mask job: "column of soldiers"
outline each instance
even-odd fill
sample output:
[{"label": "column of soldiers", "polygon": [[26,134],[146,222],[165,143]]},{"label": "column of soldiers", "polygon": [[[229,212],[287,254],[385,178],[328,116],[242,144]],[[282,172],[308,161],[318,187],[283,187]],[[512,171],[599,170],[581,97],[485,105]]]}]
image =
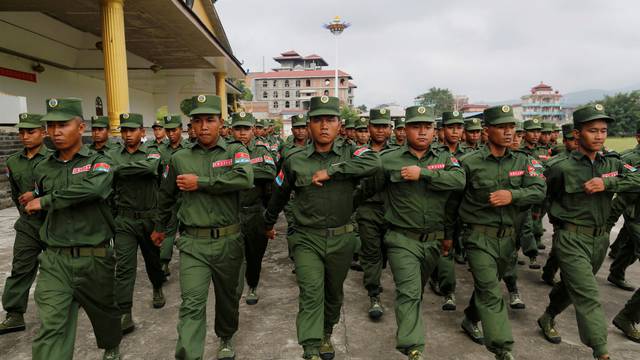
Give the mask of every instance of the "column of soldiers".
[{"label": "column of soldiers", "polygon": [[[29,290],[39,270],[35,296],[41,326],[33,343],[33,359],[72,358],[78,310],[84,308],[93,326],[98,347],[105,350],[104,360],[120,359],[121,337],[135,329],[132,307],[139,247],[152,288],[151,306],[161,309],[166,303],[162,287],[169,275],[174,246],[179,250],[181,300],[175,359],[199,359],[203,357],[207,325],[206,308],[211,281],[215,291],[214,333],[220,338],[217,359],[236,359],[233,339],[239,324],[239,303],[246,285],[245,303],[257,305],[262,260],[280,212],[284,210],[288,221],[287,242],[300,292],[296,328],[304,359],[334,359],[332,332],[340,318],[344,281],[355,257],[363,269],[363,285],[369,300],[368,316],[375,321],[384,315],[385,307],[380,300],[382,272],[388,262],[395,284],[396,348],[411,360],[424,359],[425,335],[421,306],[425,284],[443,297],[442,311],[456,310],[455,262],[468,264],[475,285],[460,326],[472,341],[484,345],[498,359],[514,359],[511,326],[499,282],[505,281],[511,309],[525,309],[517,285],[518,251],[529,258],[529,268],[537,269],[545,213],[553,226],[553,245],[541,278],[553,287],[546,310],[537,321],[543,336],[553,344],[562,340],[554,318],[570,305],[574,306],[581,340],[597,359],[609,359],[606,325],[595,276],[605,257],[611,229],[622,214],[626,223],[610,254],[615,256],[608,280],[624,290],[636,290],[625,281],[624,272],[640,255],[640,210],[636,210],[640,188],[640,145],[622,156],[603,150],[608,124],[614,121],[599,104],[581,107],[573,113],[573,124],[562,125],[563,144],[557,144],[559,128],[537,119],[519,122],[508,105],[487,108],[479,118],[464,119],[460,112],[444,112],[438,121],[431,107],[409,106],[402,117],[392,118],[389,109],[374,109],[365,117],[341,122],[338,98],[324,96],[311,98],[308,114],[292,117],[292,135],[284,142],[277,134],[274,122],[242,111],[222,120],[221,99],[214,95],[198,95],[183,101],[182,111],[189,117],[188,140],[183,140],[181,115],[168,115],[153,124],[154,139],[146,142],[142,114],[120,114],[121,144],[110,140],[107,117],[91,118],[92,145],[82,145],[85,126],[80,99],[48,99],[46,115],[20,114],[18,129],[25,149],[6,160],[13,199],[20,213],[17,223],[11,276],[7,278],[2,299],[7,318],[0,324],[0,334],[23,330]],[[638,290],[612,321],[628,338],[640,343],[640,294]],[[55,149],[49,150],[43,145],[47,133]]]}]

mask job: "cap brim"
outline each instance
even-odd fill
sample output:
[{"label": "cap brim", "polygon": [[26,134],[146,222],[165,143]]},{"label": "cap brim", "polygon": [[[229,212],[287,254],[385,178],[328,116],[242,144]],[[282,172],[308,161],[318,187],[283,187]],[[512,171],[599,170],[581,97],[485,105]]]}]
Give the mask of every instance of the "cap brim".
[{"label": "cap brim", "polygon": [[465,131],[479,131],[483,130],[483,127],[480,125],[475,125],[471,126],[465,127]]},{"label": "cap brim", "polygon": [[76,117],[77,117],[77,115],[65,112],[59,111],[51,111],[53,112],[49,112],[42,117],[41,121],[45,122],[52,121],[68,121]]},{"label": "cap brim", "polygon": [[373,120],[369,120],[369,124],[380,125],[391,125],[391,120],[383,119],[375,119]]},{"label": "cap brim", "polygon": [[463,119],[452,119],[445,122],[443,122],[443,126],[452,125],[454,125],[459,124],[464,125],[464,122],[465,123]]},{"label": "cap brim", "polygon": [[142,127],[142,125],[140,124],[135,123],[131,122],[125,122],[120,124],[120,128],[134,128],[134,129]]},{"label": "cap brim", "polygon": [[200,115],[205,114],[220,115],[221,113],[220,109],[218,109],[210,107],[196,107],[196,108],[192,110],[189,114],[189,116]]},{"label": "cap brim", "polygon": [[[305,122],[301,123],[296,123],[292,124],[292,127],[306,127],[307,125],[307,123]],[[350,128],[354,128],[354,126],[348,127],[350,126],[345,127],[348,129]]]},{"label": "cap brim", "polygon": [[182,128],[182,124],[165,124],[164,127],[165,129],[169,129]]},{"label": "cap brim", "polygon": [[108,125],[102,124],[93,124],[92,123],[91,128],[108,128]]},{"label": "cap brim", "polygon": [[160,127],[162,128],[166,128],[166,126],[158,124],[153,124],[151,127],[151,128]]},{"label": "cap brim", "polygon": [[43,125],[33,124],[29,123],[20,123],[16,125],[16,128],[21,129],[28,129],[41,128],[45,126]]},{"label": "cap brim", "polygon": [[496,119],[490,123],[487,123],[487,125],[491,126],[505,124],[513,123],[514,125],[516,124],[518,120],[516,118],[507,116],[508,117],[501,117],[497,119]]},{"label": "cap brim", "polygon": [[421,122],[436,123],[435,119],[431,118],[427,116],[416,116],[418,117],[407,118],[405,121],[405,125],[411,123]]},{"label": "cap brim", "polygon": [[[580,124],[596,120],[603,120],[607,122],[607,123],[614,122],[615,122],[615,119],[605,115],[595,115],[590,117],[589,117],[579,122],[579,125]],[[573,124],[578,124],[578,123],[573,122],[575,123]]]},{"label": "cap brim", "polygon": [[311,111],[308,113],[308,117],[323,116],[338,116],[340,115],[339,111],[332,110],[326,109],[319,109]]},{"label": "cap brim", "polygon": [[251,127],[255,125],[252,122],[248,121],[237,121],[231,124],[232,129],[233,127],[242,126]]},{"label": "cap brim", "polygon": [[538,130],[542,130],[542,129],[541,125],[540,127],[535,127],[525,128],[524,131],[531,131]]}]

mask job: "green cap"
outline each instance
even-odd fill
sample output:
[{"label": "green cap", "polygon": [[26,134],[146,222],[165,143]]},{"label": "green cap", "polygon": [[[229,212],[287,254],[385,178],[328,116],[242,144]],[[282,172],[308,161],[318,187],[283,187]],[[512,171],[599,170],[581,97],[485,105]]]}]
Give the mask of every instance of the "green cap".
[{"label": "green cap", "polygon": [[339,101],[338,97],[331,97],[324,95],[326,96],[312,97],[310,100],[310,105],[308,115],[310,117],[320,116],[324,115],[333,116],[340,116]]},{"label": "green cap", "polygon": [[355,127],[355,119],[353,118],[349,118],[345,120],[345,128],[348,129],[354,129]]},{"label": "green cap", "polygon": [[551,122],[544,122],[543,120],[542,125],[542,127],[541,132],[546,133],[555,131],[555,124]]},{"label": "green cap", "polygon": [[405,124],[413,123],[418,122],[434,122],[434,116],[433,109],[428,107],[422,106],[413,106],[405,109]]},{"label": "green cap", "polygon": [[240,112],[234,113],[232,116],[231,123],[231,127],[240,126],[246,126],[250,127],[254,126],[254,125],[256,121],[254,117],[251,113],[247,113],[247,112],[242,111]]},{"label": "green cap", "polygon": [[496,125],[512,123],[516,123],[517,121],[513,115],[513,110],[511,106],[507,105],[503,105],[499,106],[496,106],[485,109],[483,113],[483,117],[486,124],[490,126],[492,125]]},{"label": "green cap", "polygon": [[153,128],[158,127],[164,128],[165,126],[164,122],[164,118],[159,120],[157,119],[155,120],[151,127]]},{"label": "green cap", "polygon": [[299,114],[298,115],[294,115],[291,119],[291,126],[294,127],[305,127],[307,124],[306,114]]},{"label": "green cap", "polygon": [[580,124],[595,120],[603,120],[607,122],[613,122],[616,120],[606,115],[605,110],[603,105],[599,104],[594,105],[588,105],[580,107],[573,112],[573,120],[574,126]]},{"label": "green cap", "polygon": [[43,116],[42,121],[68,121],[75,117],[83,118],[82,111],[82,101],[78,98],[52,98],[47,100],[46,104],[47,106],[47,113]]},{"label": "green cap", "polygon": [[221,114],[221,100],[219,96],[208,94],[200,94],[191,98],[192,103],[192,107],[188,115],[191,116],[202,114]]},{"label": "green cap", "polygon": [[541,130],[542,128],[542,124],[540,120],[536,118],[533,119],[525,120],[523,126],[525,131],[537,130]]},{"label": "green cap", "polygon": [[368,127],[368,122],[367,118],[363,117],[361,117],[356,120],[354,125],[356,130],[366,128]]},{"label": "green cap", "polygon": [[379,125],[377,124],[384,125],[391,125],[391,119],[390,112],[387,108],[383,108],[381,109],[372,109],[370,110],[369,119],[369,123],[372,124]]},{"label": "green cap", "polygon": [[92,116],[91,119],[91,128],[109,128],[109,121],[108,116]]},{"label": "green cap", "polygon": [[516,122],[515,131],[518,132],[522,132],[526,131],[524,129],[523,121],[518,121]]},{"label": "green cap", "polygon": [[398,117],[397,119],[396,117],[394,124],[394,128],[405,128],[406,118],[404,117]]},{"label": "green cap", "polygon": [[574,132],[573,134],[574,127],[572,123],[566,123],[561,126],[563,137],[563,138],[570,139],[574,139]]},{"label": "green cap", "polygon": [[562,129],[560,124],[556,123],[554,123],[554,131],[561,131]]},{"label": "green cap", "polygon": [[178,114],[171,114],[173,115],[168,115],[164,116],[163,120],[165,129],[173,129],[178,128],[182,129],[182,119],[180,115]]},{"label": "green cap", "polygon": [[20,113],[19,116],[19,123],[15,126],[19,129],[28,129],[39,128],[44,127],[44,123],[41,120],[43,115],[39,114],[27,113]]},{"label": "green cap", "polygon": [[464,125],[465,131],[473,131],[482,130],[483,128],[482,123],[480,119],[473,117],[475,118],[469,118],[464,121]]},{"label": "green cap", "polygon": [[464,124],[464,119],[461,112],[455,111],[451,111],[453,112],[444,112],[442,113],[442,117],[443,125],[462,124]]},{"label": "green cap", "polygon": [[437,119],[435,120],[436,124],[436,129],[438,129],[438,130],[443,128],[443,124],[442,119]]},{"label": "green cap", "polygon": [[133,113],[124,113],[120,114],[120,128],[138,128],[143,127],[143,117],[141,114]]},{"label": "green cap", "polygon": [[255,119],[255,121],[254,126],[258,128],[264,128],[265,126],[266,119]]}]

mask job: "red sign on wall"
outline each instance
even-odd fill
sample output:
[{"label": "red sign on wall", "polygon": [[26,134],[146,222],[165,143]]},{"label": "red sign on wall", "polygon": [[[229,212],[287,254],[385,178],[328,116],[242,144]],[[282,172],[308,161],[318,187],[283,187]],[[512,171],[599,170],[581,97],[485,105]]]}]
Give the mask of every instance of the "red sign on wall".
[{"label": "red sign on wall", "polygon": [[0,67],[0,76],[3,76],[16,79],[33,82],[37,82],[36,74],[35,73],[31,73]]}]

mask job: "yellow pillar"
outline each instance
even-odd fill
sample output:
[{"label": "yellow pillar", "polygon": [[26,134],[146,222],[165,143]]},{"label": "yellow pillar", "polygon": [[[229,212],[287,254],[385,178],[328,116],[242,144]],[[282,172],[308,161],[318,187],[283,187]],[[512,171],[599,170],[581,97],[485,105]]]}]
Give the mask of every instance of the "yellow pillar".
[{"label": "yellow pillar", "polygon": [[227,106],[226,83],[226,73],[222,72],[215,72],[216,88],[216,94],[221,98],[222,116],[223,119],[226,119],[228,115]]},{"label": "yellow pillar", "polygon": [[112,135],[118,135],[118,129],[120,124],[118,116],[122,113],[129,112],[129,98],[128,73],[126,51],[124,17],[124,0],[102,0],[102,37],[104,61],[105,81],[109,122]]}]

